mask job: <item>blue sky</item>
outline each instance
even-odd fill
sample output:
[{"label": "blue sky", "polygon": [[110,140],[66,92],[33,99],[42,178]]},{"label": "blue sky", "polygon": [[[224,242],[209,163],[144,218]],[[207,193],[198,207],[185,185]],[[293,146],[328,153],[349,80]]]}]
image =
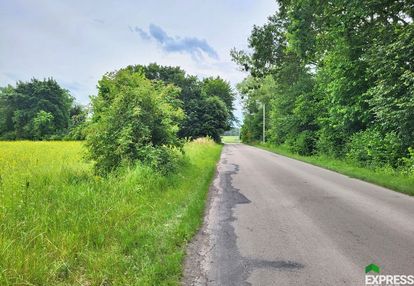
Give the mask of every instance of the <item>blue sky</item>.
[{"label": "blue sky", "polygon": [[218,75],[231,82],[233,86],[244,78],[245,74],[239,71],[230,59],[229,52],[232,47],[246,48],[247,38],[254,24],[260,25],[266,21],[266,17],[272,14],[277,7],[274,0],[201,0],[105,1],[94,1],[68,0],[54,1],[14,0],[12,1],[0,1],[0,86],[14,83],[18,80],[28,80],[33,77],[40,78],[53,77],[83,104],[89,103],[89,95],[95,94],[97,82],[105,72],[112,71],[131,64],[146,64],[154,62],[164,65],[180,66],[189,73],[201,77]]}]

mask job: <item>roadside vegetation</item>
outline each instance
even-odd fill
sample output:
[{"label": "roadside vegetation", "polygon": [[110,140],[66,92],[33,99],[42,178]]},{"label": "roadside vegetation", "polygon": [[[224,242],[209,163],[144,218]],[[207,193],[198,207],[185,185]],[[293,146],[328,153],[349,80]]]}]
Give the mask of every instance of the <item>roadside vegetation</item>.
[{"label": "roadside vegetation", "polygon": [[164,67],[152,64],[148,66],[131,66],[105,74],[98,83],[98,94],[91,97],[91,104],[86,108],[76,104],[73,98],[52,79],[40,81],[35,79],[0,89],[0,139],[7,140],[23,139],[32,141],[0,141],[0,285],[178,285],[181,277],[183,259],[186,245],[201,224],[205,200],[221,150],[220,134],[229,129],[233,120],[233,93],[229,84],[218,77],[201,79],[187,75],[180,68]]},{"label": "roadside vegetation", "polygon": [[254,26],[248,41],[249,51],[232,49],[233,60],[250,75],[237,86],[244,100],[244,120],[241,132],[242,141],[249,143],[260,142],[262,138],[263,122],[263,110],[265,105],[266,142],[270,148],[321,165],[407,193],[413,194],[414,161],[414,30],[412,5],[407,1],[376,2],[370,1],[338,1],[334,3],[323,1],[290,1],[278,0],[279,8],[263,26]]},{"label": "roadside vegetation", "polygon": [[258,143],[253,145],[260,148],[282,155],[286,156],[318,166],[341,173],[354,178],[360,179],[404,193],[409,195],[414,196],[414,176],[410,176],[404,170],[403,172],[390,167],[362,167],[353,161],[337,159],[324,155],[320,155],[304,156],[290,151],[289,146]]},{"label": "roadside vegetation", "polygon": [[[139,75],[152,83],[154,89],[158,89],[162,94],[163,85],[170,89],[169,98],[174,102],[174,106],[182,109],[183,114],[177,122],[178,128],[176,136],[181,139],[193,139],[209,136],[219,143],[221,134],[225,131],[230,129],[235,118],[233,112],[234,108],[233,103],[235,95],[229,83],[219,77],[207,77],[201,80],[195,76],[189,75],[179,67],[161,66],[154,63],[146,66],[140,65],[131,66],[105,74],[98,83],[100,95],[112,92],[109,88],[112,81],[118,80],[118,89],[122,89],[122,85],[131,85],[134,77]],[[60,86],[53,78],[43,80],[33,79],[27,82],[18,81],[15,86],[0,87],[0,140],[84,140],[87,134],[87,130],[94,112],[92,105],[84,106],[76,102],[69,92]],[[119,82],[121,77],[126,81]],[[92,99],[96,97],[92,95]]]},{"label": "roadside vegetation", "polygon": [[178,285],[181,275],[181,267],[186,245],[200,224],[208,187],[215,172],[215,165],[222,147],[208,139],[200,139],[184,145],[185,154],[172,174],[164,175],[144,165],[120,169],[103,178],[95,174],[92,163],[82,159],[86,150],[83,142],[32,142],[28,141],[0,142],[0,281],[1,285]]},{"label": "roadside vegetation", "polygon": [[221,137],[222,142],[225,143],[240,143],[240,141],[239,136],[238,136],[225,135]]}]

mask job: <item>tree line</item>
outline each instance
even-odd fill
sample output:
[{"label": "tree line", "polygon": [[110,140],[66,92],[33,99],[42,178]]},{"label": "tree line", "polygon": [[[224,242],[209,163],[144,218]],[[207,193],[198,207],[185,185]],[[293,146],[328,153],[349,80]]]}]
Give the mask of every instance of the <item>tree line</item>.
[{"label": "tree line", "polygon": [[[0,140],[17,140],[21,139],[34,140],[57,140],[61,139],[80,140],[86,138],[85,129],[93,112],[93,108],[79,104],[69,92],[63,88],[52,78],[41,80],[33,79],[28,82],[18,81],[15,86],[0,87]],[[234,119],[233,110],[233,104],[234,94],[229,83],[219,77],[211,77],[200,80],[195,76],[187,75],[184,70],[178,67],[161,66],[156,64],[150,64],[146,66],[138,65],[128,67],[115,72],[109,73],[102,78],[98,86],[99,94],[104,93],[108,82],[115,79],[117,74],[128,72],[142,74],[147,79],[173,85],[178,88],[176,97],[184,114],[179,123],[178,137],[194,139],[200,137],[209,136],[219,142],[222,131],[229,130]]]},{"label": "tree line", "polygon": [[42,80],[33,79],[28,82],[17,81],[15,88],[10,85],[6,87],[0,88],[0,139],[5,140],[11,140],[22,139],[31,140],[54,139],[61,139],[67,136],[76,139],[81,136],[78,131],[79,127],[86,119],[87,110],[82,106],[76,103],[73,97],[52,78]]},{"label": "tree line", "polygon": [[223,132],[230,129],[234,120],[233,109],[234,94],[228,82],[218,77],[212,77],[201,79],[187,74],[181,68],[151,64],[147,66],[139,65],[131,66],[105,74],[97,84],[98,94],[91,97],[91,105],[85,107],[75,102],[74,98],[52,78],[41,80],[33,79],[28,82],[17,82],[15,87],[10,85],[0,89],[0,140],[57,140],[61,139],[72,140],[85,140],[89,150],[88,157],[94,161],[96,169],[99,173],[108,173],[123,165],[140,161],[162,172],[173,170],[179,159],[184,141],[209,136],[218,143]]},{"label": "tree line", "polygon": [[232,59],[250,75],[237,87],[244,99],[245,114],[241,135],[244,142],[260,141],[262,136],[262,105],[266,106],[266,139],[273,144],[284,144],[292,151],[302,155],[325,154],[330,156],[351,159],[363,165],[399,167],[409,156],[414,161],[414,37],[414,7],[411,1],[333,1],[305,0],[298,1],[278,0],[278,11],[269,17],[264,25],[254,27],[248,40],[249,51],[232,49]]}]

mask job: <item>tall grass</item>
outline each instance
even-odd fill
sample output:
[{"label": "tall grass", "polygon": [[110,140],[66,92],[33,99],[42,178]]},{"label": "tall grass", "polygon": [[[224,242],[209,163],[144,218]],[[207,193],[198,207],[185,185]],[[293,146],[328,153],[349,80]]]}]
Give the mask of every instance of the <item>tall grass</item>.
[{"label": "tall grass", "polygon": [[192,236],[200,224],[206,195],[222,147],[206,140],[185,145],[186,155],[178,170],[173,175],[162,176],[148,168],[140,166],[124,170],[118,174],[105,178],[94,176],[91,164],[82,160],[84,149],[81,142],[0,142],[0,285],[175,285],[179,283],[185,244]]}]

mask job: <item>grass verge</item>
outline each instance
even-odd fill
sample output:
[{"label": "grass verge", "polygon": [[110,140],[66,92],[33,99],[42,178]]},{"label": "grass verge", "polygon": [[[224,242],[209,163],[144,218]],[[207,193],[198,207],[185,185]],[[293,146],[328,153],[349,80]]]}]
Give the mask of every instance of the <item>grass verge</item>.
[{"label": "grass verge", "polygon": [[83,146],[81,142],[0,142],[0,285],[178,285],[181,277],[183,259],[186,245],[201,224],[206,196],[222,147],[210,141],[201,140],[185,145],[186,155],[178,170],[172,175],[162,176],[151,170],[141,166],[126,170],[115,176],[104,178],[95,176],[89,163],[82,161]]},{"label": "grass verge", "polygon": [[355,165],[355,163],[320,155],[308,156],[302,156],[289,151],[286,146],[278,146],[260,143],[252,145],[281,155],[289,157],[334,171],[355,178],[359,179],[389,188],[393,190],[413,196],[414,194],[414,178],[400,173],[390,168],[381,168],[373,169],[365,168]]},{"label": "grass verge", "polygon": [[223,143],[240,143],[240,141],[239,136],[221,136],[221,139]]}]

